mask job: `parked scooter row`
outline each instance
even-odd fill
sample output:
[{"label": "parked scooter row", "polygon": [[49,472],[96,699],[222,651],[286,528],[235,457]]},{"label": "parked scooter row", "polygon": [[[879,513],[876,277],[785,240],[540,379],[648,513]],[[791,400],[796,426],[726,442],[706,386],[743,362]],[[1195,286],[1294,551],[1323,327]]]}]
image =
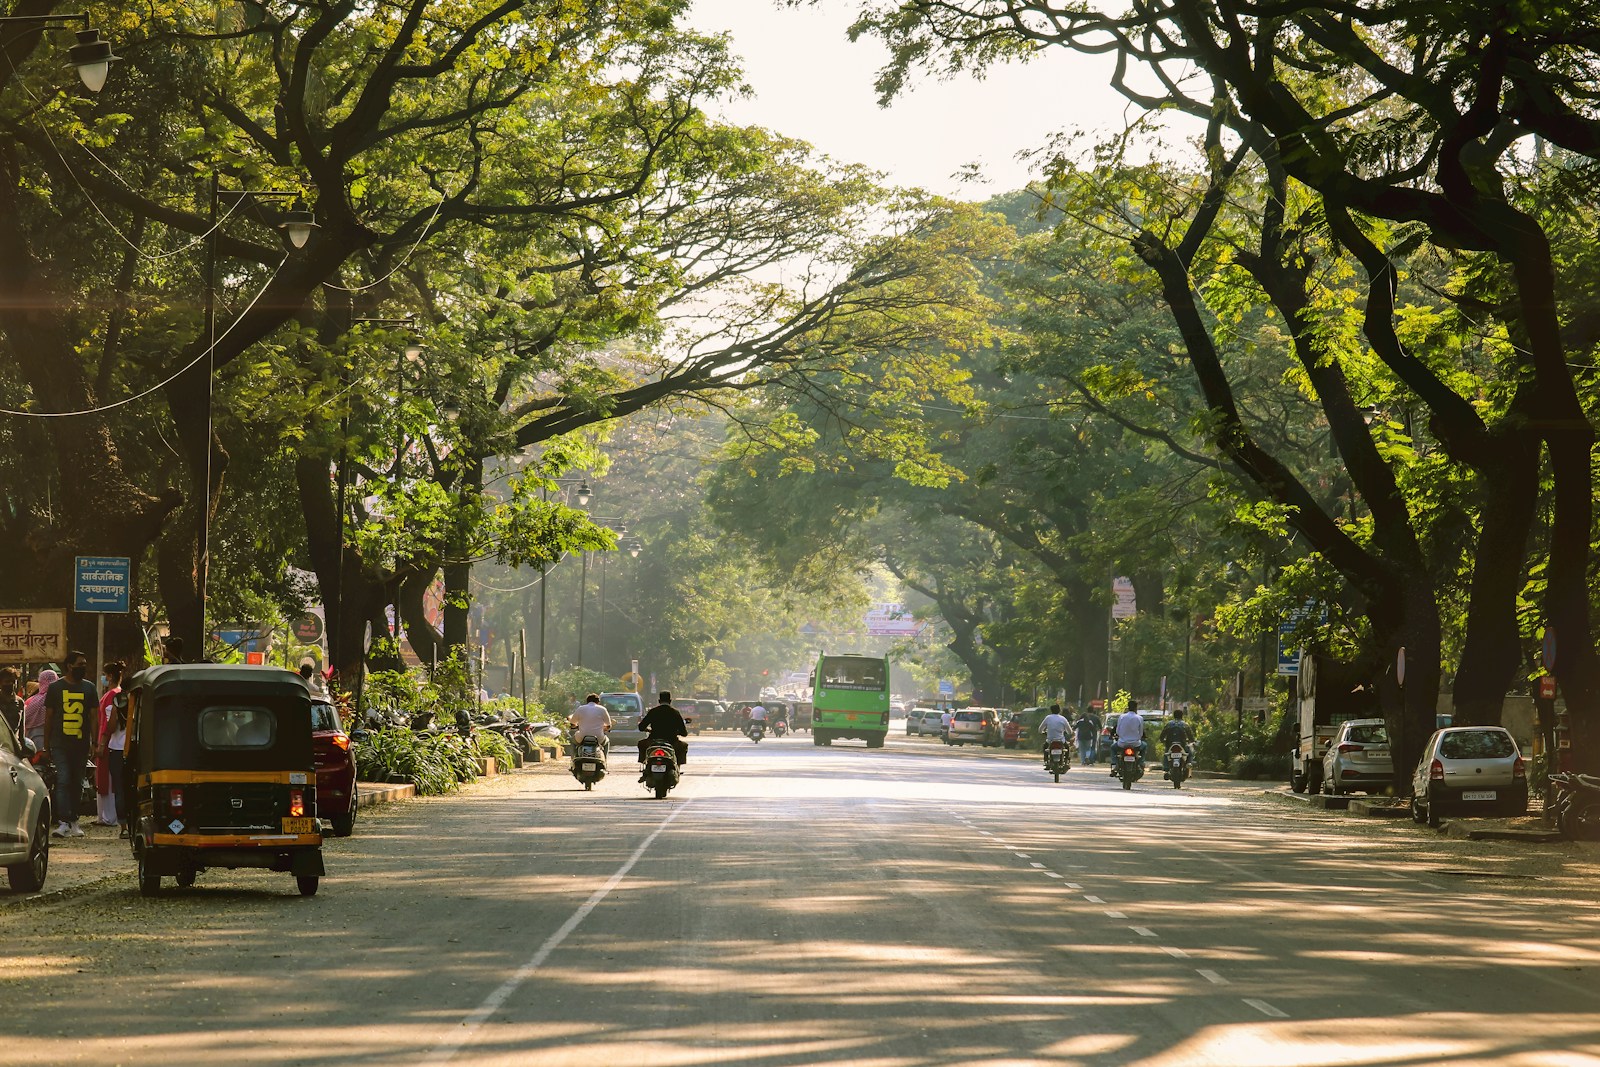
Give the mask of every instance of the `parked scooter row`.
[{"label": "parked scooter row", "polygon": [[1568,839],[1591,840],[1600,839],[1600,777],[1577,773],[1557,772],[1549,776],[1552,793],[1549,807],[1559,832]]}]

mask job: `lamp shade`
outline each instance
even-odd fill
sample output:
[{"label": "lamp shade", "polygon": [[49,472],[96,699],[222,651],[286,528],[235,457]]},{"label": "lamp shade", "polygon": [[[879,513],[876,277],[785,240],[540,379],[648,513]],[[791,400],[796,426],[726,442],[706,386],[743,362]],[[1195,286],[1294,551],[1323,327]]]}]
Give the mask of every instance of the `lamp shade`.
[{"label": "lamp shade", "polygon": [[101,38],[98,29],[91,28],[76,32],[77,43],[69,51],[70,64],[76,68],[83,83],[90,92],[99,93],[103,88],[107,79],[111,63],[121,59],[114,55],[110,44]]},{"label": "lamp shade", "polygon": [[283,214],[277,226],[282,230],[292,246],[296,249],[305,248],[313,230],[319,228],[312,213],[303,200],[296,200],[291,208]]}]

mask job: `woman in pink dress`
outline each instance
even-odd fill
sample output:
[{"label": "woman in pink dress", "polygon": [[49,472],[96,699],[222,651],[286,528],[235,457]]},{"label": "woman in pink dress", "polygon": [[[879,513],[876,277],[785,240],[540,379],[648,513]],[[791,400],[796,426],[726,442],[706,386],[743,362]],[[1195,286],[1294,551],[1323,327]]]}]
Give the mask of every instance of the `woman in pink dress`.
[{"label": "woman in pink dress", "polygon": [[[114,661],[105,665],[106,688],[99,704],[99,726],[94,754],[95,764],[95,782],[98,802],[97,821],[102,826],[114,826],[119,824],[117,801],[111,769],[112,754],[110,745],[119,731],[118,716],[113,706],[114,697],[121,692],[121,682],[126,666],[122,661]],[[121,759],[120,742],[117,746],[116,758]]]}]

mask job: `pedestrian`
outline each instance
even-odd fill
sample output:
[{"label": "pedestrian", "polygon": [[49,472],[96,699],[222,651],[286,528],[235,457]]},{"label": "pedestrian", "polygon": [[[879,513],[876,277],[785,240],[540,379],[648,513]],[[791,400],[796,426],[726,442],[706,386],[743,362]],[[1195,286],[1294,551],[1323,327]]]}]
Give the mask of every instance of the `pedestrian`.
[{"label": "pedestrian", "polygon": [[941,714],[941,738],[948,746],[950,743],[950,731],[954,716],[954,712],[947,707]]},{"label": "pedestrian", "polygon": [[55,810],[60,823],[52,835],[59,837],[81,837],[86,835],[78,824],[78,807],[94,729],[94,711],[98,706],[98,695],[95,683],[87,679],[88,657],[80,651],[70,651],[66,659],[67,677],[59,679],[47,689],[45,702],[47,723],[45,751],[52,756],[56,772]]},{"label": "pedestrian", "polygon": [[40,750],[45,749],[45,740],[47,721],[45,701],[49,689],[60,677],[54,669],[46,668],[40,671],[37,680],[35,692],[29,696],[24,705],[24,734]]},{"label": "pedestrian", "polygon": [[0,668],[0,718],[4,718],[6,725],[13,735],[22,736],[22,713],[23,703],[19,695],[21,675],[18,669],[10,667]]},{"label": "pedestrian", "polygon": [[119,800],[121,794],[111,768],[113,740],[115,743],[115,759],[121,760],[124,735],[118,729],[119,716],[113,702],[122,691],[121,683],[127,665],[120,660],[106,664],[103,671],[105,690],[99,701],[98,727],[95,737],[95,781],[97,797],[97,823],[106,826],[120,825]]},{"label": "pedestrian", "polygon": [[1095,763],[1097,755],[1097,737],[1100,731],[1100,723],[1091,712],[1085,711],[1080,717],[1075,726],[1075,734],[1079,750],[1081,764],[1088,765]]},{"label": "pedestrian", "polygon": [[162,640],[163,651],[161,664],[180,664],[184,662],[184,643],[181,637],[169,635]]},{"label": "pedestrian", "polygon": [[299,675],[304,679],[313,698],[326,701],[328,697],[328,692],[322,676],[316,669],[314,661],[308,658],[302,662],[299,668]]}]

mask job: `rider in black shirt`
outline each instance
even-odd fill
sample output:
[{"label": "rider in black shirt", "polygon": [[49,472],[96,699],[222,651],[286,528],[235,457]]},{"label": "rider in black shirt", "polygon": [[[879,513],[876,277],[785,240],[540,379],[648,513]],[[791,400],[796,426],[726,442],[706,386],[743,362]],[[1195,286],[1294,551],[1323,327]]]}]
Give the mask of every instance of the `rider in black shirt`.
[{"label": "rider in black shirt", "polygon": [[1170,769],[1167,752],[1170,745],[1174,744],[1191,745],[1195,739],[1193,729],[1184,719],[1185,713],[1183,709],[1177,709],[1163,728],[1159,737],[1164,772]]},{"label": "rider in black shirt", "polygon": [[679,765],[686,763],[687,743],[679,739],[687,736],[688,730],[687,724],[680,712],[672,706],[670,692],[660,692],[658,705],[649,709],[639,721],[638,727],[647,734],[639,743],[639,762],[643,765],[645,758],[644,751],[647,744],[652,741],[667,741],[673,744]]}]

